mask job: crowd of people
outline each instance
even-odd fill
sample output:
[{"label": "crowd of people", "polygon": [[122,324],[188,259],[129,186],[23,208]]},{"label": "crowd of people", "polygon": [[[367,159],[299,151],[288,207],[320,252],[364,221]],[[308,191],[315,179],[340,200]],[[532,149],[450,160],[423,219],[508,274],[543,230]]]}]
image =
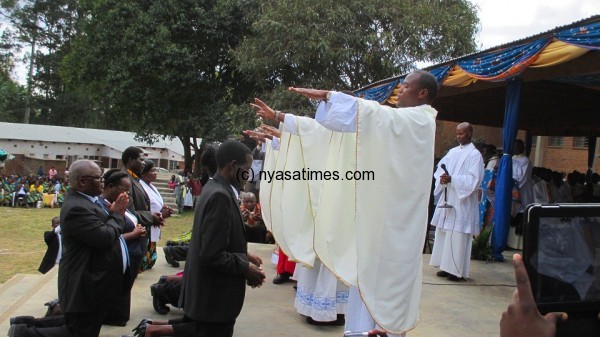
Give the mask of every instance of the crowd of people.
[{"label": "crowd of people", "polygon": [[[294,307],[312,325],[344,325],[346,331],[402,337],[417,324],[422,281],[422,249],[428,221],[437,228],[430,264],[440,269],[437,275],[456,282],[468,278],[472,237],[478,234],[493,204],[494,179],[499,153],[490,145],[479,151],[472,142],[473,125],[461,122],[455,131],[458,144],[441,159],[433,175],[437,204],[431,220],[426,217],[431,192],[436,110],[430,105],[437,95],[437,81],[429,72],[417,71],[407,76],[400,90],[396,107],[384,106],[343,93],[291,87],[291,91],[320,102],[315,119],[279,112],[258,99],[251,105],[259,118],[282,124],[279,129],[267,126],[244,133],[264,144],[250,147],[233,139],[207,150],[201,158],[204,171],[199,179],[175,174],[171,180],[179,212],[192,205],[195,213],[191,232],[164,249],[167,262],[175,266],[185,260],[183,273],[163,277],[151,288],[156,310],[166,310],[166,291],[172,292],[170,303],[183,309],[183,318],[171,321],[143,320],[136,329],[137,335],[210,336],[232,337],[235,323],[243,305],[247,286],[258,289],[266,280],[262,259],[248,250],[248,242],[268,243],[276,240],[279,247],[278,274],[273,283],[282,284],[296,273],[297,285]],[[59,326],[42,328],[27,324],[12,324],[9,336],[98,336],[102,324],[124,326],[130,318],[131,290],[137,275],[155,264],[158,233],[173,210],[166,206],[154,185],[156,170],[153,163],[144,159],[142,150],[133,146],[123,151],[123,168],[103,171],[91,160],[76,160],[69,169],[71,185],[49,237],[59,236],[60,257],[48,256],[43,271],[49,262],[59,260],[58,294],[65,321]],[[594,186],[580,185],[580,176],[573,172],[566,182],[551,179],[556,175],[544,169],[533,170],[520,141],[516,142],[513,168],[516,193],[514,211],[515,218],[535,196],[534,187],[543,182],[536,190],[551,203],[561,195],[578,201],[594,195]],[[535,310],[527,276],[519,256],[515,256],[516,294],[501,322],[501,336],[541,335],[552,337],[558,315],[542,316]],[[246,175],[255,165],[269,171],[284,168],[290,171],[310,167],[315,170],[371,169],[379,175],[375,181],[259,181]],[[524,324],[525,319],[540,326]],[[375,199],[381,207],[372,207]],[[408,157],[412,165],[404,165]]]},{"label": "crowd of people", "polygon": [[26,208],[35,207],[39,208],[44,207],[61,207],[65,196],[70,189],[68,176],[60,177],[56,173],[52,174],[53,167],[48,174],[44,174],[43,170],[37,174],[32,174],[23,176],[19,175],[0,175],[0,207],[24,207]]}]

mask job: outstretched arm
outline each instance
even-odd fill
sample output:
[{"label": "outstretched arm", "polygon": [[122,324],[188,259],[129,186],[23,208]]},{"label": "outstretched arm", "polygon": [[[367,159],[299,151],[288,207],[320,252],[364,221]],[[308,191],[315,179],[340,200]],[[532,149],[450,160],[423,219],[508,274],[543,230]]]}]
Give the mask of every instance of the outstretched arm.
[{"label": "outstretched arm", "polygon": [[315,89],[303,88],[289,87],[288,90],[302,95],[310,99],[319,100],[328,100],[330,91],[326,90]]},{"label": "outstretched arm", "polygon": [[275,110],[270,107],[265,103],[259,99],[255,97],[254,103],[249,103],[256,112],[256,116],[261,118],[264,120],[271,120],[281,122],[283,122],[285,114],[279,112]]},{"label": "outstretched arm", "polygon": [[251,130],[244,130],[243,133],[245,135],[249,136],[249,137],[258,141],[265,141],[265,139],[272,139],[272,135],[271,135],[264,133],[258,132]]}]

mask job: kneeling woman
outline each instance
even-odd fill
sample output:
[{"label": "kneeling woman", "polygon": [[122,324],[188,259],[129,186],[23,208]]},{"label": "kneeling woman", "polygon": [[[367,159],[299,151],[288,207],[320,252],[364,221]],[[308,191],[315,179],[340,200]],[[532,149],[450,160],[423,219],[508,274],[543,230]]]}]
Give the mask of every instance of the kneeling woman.
[{"label": "kneeling woman", "polygon": [[[104,324],[108,325],[125,326],[130,317],[131,294],[131,290],[143,257],[143,250],[140,238],[146,235],[146,231],[144,227],[138,223],[138,218],[127,209],[125,216],[125,225],[122,236],[127,245],[129,267],[126,271],[125,278],[128,282],[125,286],[124,292],[119,296],[115,302],[110,305],[112,308],[107,309],[107,314],[104,320]],[[129,177],[126,172],[116,169],[108,170],[104,175],[104,188],[102,193],[99,198],[101,202],[114,202],[120,193],[130,191],[131,187],[131,183]]]}]

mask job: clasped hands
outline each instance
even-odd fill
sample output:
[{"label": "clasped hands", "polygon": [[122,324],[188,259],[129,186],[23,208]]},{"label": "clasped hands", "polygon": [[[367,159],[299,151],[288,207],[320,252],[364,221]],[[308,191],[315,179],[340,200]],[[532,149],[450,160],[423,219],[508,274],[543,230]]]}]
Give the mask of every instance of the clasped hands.
[{"label": "clasped hands", "polygon": [[249,267],[245,275],[246,279],[246,283],[253,288],[261,287],[264,282],[265,282],[266,276],[264,272],[260,266],[262,263],[262,259],[256,255],[251,253],[247,253],[249,263]]}]

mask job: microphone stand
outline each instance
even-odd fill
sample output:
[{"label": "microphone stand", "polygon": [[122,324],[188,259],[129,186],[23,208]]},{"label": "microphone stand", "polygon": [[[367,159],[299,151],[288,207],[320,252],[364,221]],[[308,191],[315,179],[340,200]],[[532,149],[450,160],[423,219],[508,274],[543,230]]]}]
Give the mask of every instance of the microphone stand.
[{"label": "microphone stand", "polygon": [[443,191],[444,197],[444,201],[442,205],[437,207],[440,208],[453,208],[453,206],[447,203],[447,185],[444,185],[444,189]]}]

